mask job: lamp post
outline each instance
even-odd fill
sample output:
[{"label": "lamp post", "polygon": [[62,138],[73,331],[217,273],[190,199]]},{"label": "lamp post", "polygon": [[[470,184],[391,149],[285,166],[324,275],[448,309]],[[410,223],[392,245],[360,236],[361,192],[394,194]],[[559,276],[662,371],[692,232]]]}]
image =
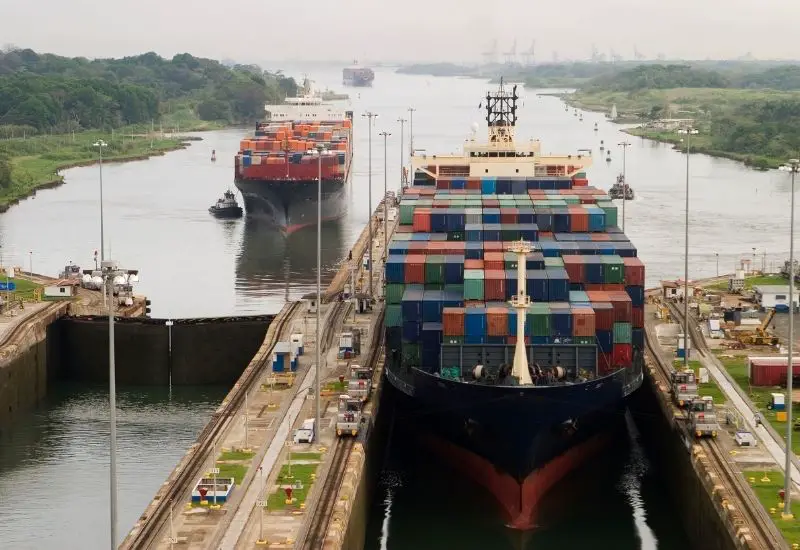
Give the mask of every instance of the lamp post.
[{"label": "lamp post", "polygon": [[401,117],[396,120],[400,123],[400,183],[401,183],[400,187],[402,188],[404,183],[403,175],[404,161],[404,125],[407,120]]},{"label": "lamp post", "polygon": [[684,291],[684,368],[688,368],[689,353],[688,344],[688,322],[689,324],[688,309],[689,300],[688,291],[688,255],[689,247],[688,243],[689,233],[689,182],[690,178],[689,174],[690,154],[691,136],[700,133],[692,127],[688,127],[677,132],[686,135],[686,185],[685,208],[685,256]]},{"label": "lamp post", "polygon": [[385,263],[387,255],[386,249],[387,245],[388,219],[387,192],[388,194],[387,181],[388,176],[387,171],[387,139],[392,134],[384,131],[379,134],[384,137],[384,196],[383,200],[384,206],[384,236],[383,259]]},{"label": "lamp post", "polygon": [[413,157],[414,152],[413,133],[413,113],[417,110],[414,108],[409,106],[408,111],[410,114],[410,150],[409,152],[410,158]]},{"label": "lamp post", "polygon": [[716,261],[716,277],[719,277],[719,253],[716,253],[715,251]]},{"label": "lamp post", "polygon": [[794,227],[795,195],[795,175],[800,169],[800,159],[789,159],[788,164],[781,167],[785,171],[791,171],[791,198],[789,258],[790,273],[789,282],[789,323],[787,377],[787,394],[788,398],[787,417],[787,426],[785,468],[784,507],[782,514],[782,519],[792,519],[791,504],[791,490],[792,480],[791,471],[792,436],[793,424],[792,420],[793,364],[793,349],[794,341],[793,322],[795,314],[794,299]]},{"label": "lamp post", "polygon": [[[101,240],[100,247],[101,266],[104,259],[104,225],[103,202],[103,190],[102,167],[102,152],[103,148],[109,145],[101,139],[93,143],[93,146],[98,148],[99,154],[99,174],[100,196],[100,236]],[[105,288],[102,289],[103,300],[105,303]]]},{"label": "lamp post", "polygon": [[320,429],[320,372],[321,354],[320,321],[321,297],[321,229],[322,221],[321,214],[322,192],[322,158],[327,153],[326,148],[322,145],[317,145],[318,167],[318,191],[317,214],[317,250],[316,313],[316,342],[315,347],[316,357],[315,380],[315,428],[314,433],[315,439]]},{"label": "lamp post", "polygon": [[622,224],[622,231],[625,232],[625,208],[627,192],[628,186],[626,176],[626,153],[627,147],[631,145],[628,141],[624,141],[617,144],[623,148],[623,201]]},{"label": "lamp post", "polygon": [[368,258],[369,266],[368,265],[369,281],[369,294],[371,299],[373,295],[373,288],[372,271],[373,267],[372,248],[373,239],[372,222],[371,196],[372,194],[372,153],[371,144],[372,126],[373,118],[377,118],[378,115],[370,111],[369,111],[361,115],[367,118],[369,123],[369,151],[368,155],[369,161],[369,174],[368,181],[369,187],[368,191],[369,211],[369,219],[368,223],[369,229]]},{"label": "lamp post", "polygon": [[29,251],[29,276],[31,277],[33,276],[32,265],[32,258],[33,252],[31,251]]}]

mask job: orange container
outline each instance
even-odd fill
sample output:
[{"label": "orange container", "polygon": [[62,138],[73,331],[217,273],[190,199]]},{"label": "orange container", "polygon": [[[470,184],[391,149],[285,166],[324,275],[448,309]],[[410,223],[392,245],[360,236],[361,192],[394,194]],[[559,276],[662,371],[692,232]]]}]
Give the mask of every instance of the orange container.
[{"label": "orange container", "polygon": [[593,309],[583,307],[585,308],[572,308],[573,324],[573,336],[580,337],[595,337],[595,313]]},{"label": "orange container", "polygon": [[464,269],[484,269],[484,261],[477,259],[466,259],[464,262]]},{"label": "orange container", "polygon": [[446,336],[464,336],[464,326],[465,308],[448,307],[443,309],[443,334]]},{"label": "orange container", "polygon": [[588,213],[584,208],[577,206],[570,206],[568,209],[570,221],[570,232],[589,232]]},{"label": "orange container", "polygon": [[508,328],[508,309],[500,307],[491,307],[486,309],[487,323],[487,336],[507,336]]},{"label": "orange container", "polygon": [[485,270],[505,270],[504,261],[504,252],[484,252],[484,259],[483,261]]}]

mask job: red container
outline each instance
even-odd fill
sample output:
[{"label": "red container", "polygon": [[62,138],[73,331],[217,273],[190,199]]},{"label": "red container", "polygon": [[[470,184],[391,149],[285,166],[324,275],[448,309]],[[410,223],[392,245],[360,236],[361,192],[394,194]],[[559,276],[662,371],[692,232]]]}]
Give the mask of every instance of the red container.
[{"label": "red container", "polygon": [[632,314],[632,305],[630,297],[625,291],[608,291],[607,293],[614,309],[614,318],[615,322],[631,322]]},{"label": "red container", "polygon": [[484,256],[484,260],[486,252],[492,252],[490,251],[499,252],[504,252],[505,246],[503,242],[495,241],[484,241],[483,244]]},{"label": "red container", "polygon": [[442,178],[436,180],[436,189],[439,190],[449,190],[450,188],[450,181],[452,180],[444,179],[440,179]]},{"label": "red container", "polygon": [[517,208],[500,208],[500,220],[501,224],[518,224],[518,212]]},{"label": "red container", "polygon": [[487,336],[508,336],[508,309],[499,307],[491,307],[486,309],[487,321]]},{"label": "red container", "polygon": [[464,336],[464,326],[465,308],[452,308],[448,307],[443,309],[443,334],[446,336]]},{"label": "red container", "polygon": [[632,364],[632,344],[613,344],[612,361],[612,365],[619,367],[630,367]]},{"label": "red container", "polygon": [[613,330],[614,320],[614,310],[613,305],[609,302],[598,302],[592,301],[591,304],[595,314],[595,324],[596,330],[611,331]]},{"label": "red container", "polygon": [[576,206],[569,206],[568,209],[570,221],[570,232],[580,232],[585,233],[589,232],[589,219],[588,214],[584,208]]},{"label": "red container", "polygon": [[625,284],[629,286],[645,286],[645,268],[643,262],[637,257],[623,257]]},{"label": "red container", "polygon": [[468,259],[464,261],[464,269],[484,269],[484,260]]},{"label": "red container", "polygon": [[[517,337],[515,336],[508,336],[507,339],[507,344],[510,345],[516,345],[517,341]],[[531,337],[525,337],[524,341],[525,345],[530,345],[531,341]]]},{"label": "red container", "polygon": [[[601,289],[588,289],[587,287],[586,291],[589,298],[591,302],[610,302],[610,298],[606,292]],[[591,286],[593,285],[585,285],[585,287]],[[593,286],[598,286],[597,284]]]},{"label": "red container", "polygon": [[484,208],[499,208],[499,200],[497,199],[482,199],[482,204]]},{"label": "red container", "polygon": [[487,301],[505,301],[505,270],[486,270],[484,273],[484,299]]},{"label": "red container", "polygon": [[[774,357],[770,358],[750,358],[749,377],[751,385],[760,387],[771,386],[780,386],[785,384],[787,371],[788,359],[779,357]],[[795,357],[792,370],[794,376],[800,375],[800,358]]]},{"label": "red container", "polygon": [[413,226],[414,232],[424,232],[431,233],[431,208],[415,208],[413,216]]},{"label": "red container", "polygon": [[489,252],[484,252],[484,268],[487,270],[505,270],[504,257],[504,252],[499,252],[491,251]]},{"label": "red container", "polygon": [[580,198],[580,203],[583,204],[595,204],[596,202],[594,198],[590,196],[586,195],[581,195]]},{"label": "red container", "polygon": [[469,190],[480,190],[481,188],[481,182],[480,178],[468,178],[466,184],[466,189]]},{"label": "red container", "polygon": [[569,278],[569,283],[584,283],[585,279],[585,265],[583,257],[579,255],[569,255],[562,257],[563,262]]},{"label": "red container", "polygon": [[644,307],[632,307],[632,315],[631,320],[632,328],[644,328]]},{"label": "red container", "polygon": [[610,235],[606,233],[590,233],[590,240],[593,241],[610,241],[611,239]]},{"label": "red container", "polygon": [[612,292],[625,291],[625,284],[609,283],[602,283],[602,290]]},{"label": "red container", "polygon": [[588,186],[588,179],[580,178],[574,178],[572,181],[573,187]]},{"label": "red container", "polygon": [[610,374],[616,370],[612,365],[612,353],[605,353],[601,351],[598,351],[598,376],[604,376]]},{"label": "red container", "polygon": [[594,337],[596,321],[594,309],[584,307],[582,308],[573,308],[571,309],[573,320],[573,336],[580,337]]},{"label": "red container", "polygon": [[590,292],[591,291],[603,291],[603,286],[605,285],[598,283],[583,283],[584,291]]},{"label": "red container", "polygon": [[396,225],[394,231],[398,233],[413,233],[414,231],[412,226],[410,225]]},{"label": "red container", "polygon": [[424,284],[425,280],[425,263],[426,257],[423,255],[414,254],[405,256],[404,279],[404,283],[409,284]]}]

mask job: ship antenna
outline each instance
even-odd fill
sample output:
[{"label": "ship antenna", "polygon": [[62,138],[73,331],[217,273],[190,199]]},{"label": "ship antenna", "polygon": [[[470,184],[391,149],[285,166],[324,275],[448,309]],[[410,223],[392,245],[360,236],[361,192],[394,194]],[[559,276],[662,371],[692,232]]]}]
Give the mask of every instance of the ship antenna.
[{"label": "ship antenna", "polygon": [[486,119],[488,127],[490,143],[501,143],[509,145],[513,144],[515,126],[517,119],[516,113],[518,96],[516,91],[518,86],[514,85],[510,93],[505,90],[503,79],[501,76],[499,90],[495,94],[487,93],[486,98],[486,106],[487,114]]},{"label": "ship antenna", "polygon": [[517,280],[518,292],[510,299],[511,306],[517,311],[517,334],[512,371],[512,375],[519,380],[520,385],[532,385],[532,380],[529,370],[525,342],[525,328],[527,309],[530,304],[530,299],[526,292],[526,257],[532,248],[529,242],[521,239],[512,243],[508,250],[517,254],[518,265],[517,270]]}]

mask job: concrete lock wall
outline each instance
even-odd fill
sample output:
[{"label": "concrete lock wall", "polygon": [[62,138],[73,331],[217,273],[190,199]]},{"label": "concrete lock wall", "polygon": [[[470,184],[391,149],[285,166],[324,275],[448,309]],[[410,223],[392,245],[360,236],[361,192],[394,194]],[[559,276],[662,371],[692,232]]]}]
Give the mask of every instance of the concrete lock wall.
[{"label": "concrete lock wall", "polygon": [[[116,382],[122,385],[168,385],[172,374],[172,383],[178,385],[233,384],[260,347],[273,316],[172,320],[172,352],[170,357],[170,330],[163,319],[118,319],[115,323],[115,342]],[[53,346],[58,348],[59,361],[51,364],[49,371],[60,379],[93,383],[108,382],[108,319],[95,317],[71,317],[59,320],[53,335]]]},{"label": "concrete lock wall", "polygon": [[45,396],[47,389],[47,349],[46,343],[43,339],[28,346],[25,350],[20,352],[0,370],[0,437],[6,428],[11,425],[18,415],[33,407]]}]

